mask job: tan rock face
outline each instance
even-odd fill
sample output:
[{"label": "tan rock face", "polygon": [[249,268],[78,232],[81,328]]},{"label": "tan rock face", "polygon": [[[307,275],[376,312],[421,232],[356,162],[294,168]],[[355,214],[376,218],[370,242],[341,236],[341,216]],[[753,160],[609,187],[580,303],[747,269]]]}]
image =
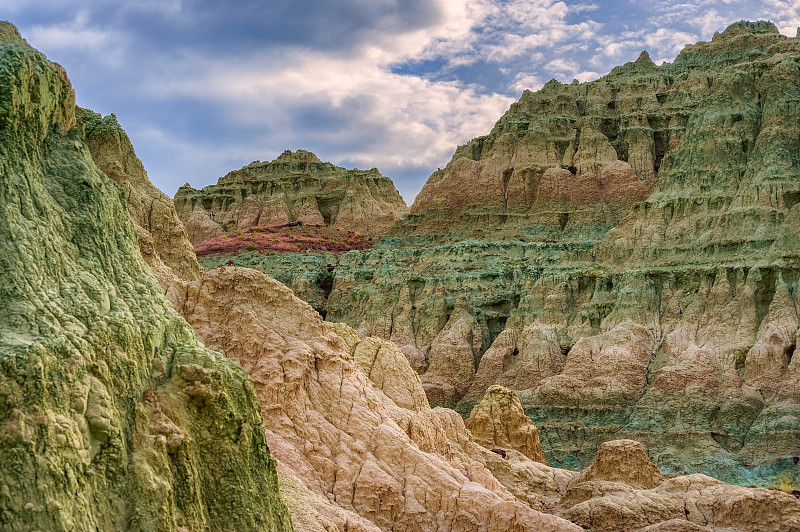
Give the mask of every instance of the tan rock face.
[{"label": "tan rock face", "polygon": [[433,341],[428,357],[428,366],[422,380],[429,402],[437,404],[454,404],[465,392],[475,373],[477,361],[482,350],[482,337],[481,330],[474,317],[466,299],[461,299],[456,305],[446,325]]},{"label": "tan rock face", "polygon": [[519,399],[513,391],[498,385],[493,385],[487,390],[485,396],[473,409],[465,424],[467,428],[473,435],[476,442],[489,449],[498,448],[502,450],[509,449],[517,450],[530,459],[537,462],[545,463],[545,457],[540,444],[538,432],[535,426],[524,413]]},{"label": "tan rock face", "polygon": [[338,323],[331,326],[338,335],[342,337],[351,355],[364,375],[368,377],[376,387],[380,390],[400,408],[416,411],[426,410],[430,409],[419,375],[412,369],[407,358],[394,343],[379,338],[371,337],[363,339],[359,338],[355,331],[344,324]]},{"label": "tan rock face", "polygon": [[763,531],[800,529],[800,502],[791,495],[779,491],[727,485],[704,475],[697,474],[664,480],[648,457],[644,445],[631,439],[605,442],[600,448],[592,465],[571,481],[566,494],[560,501],[561,515],[586,528],[601,531],[616,531],[626,529],[641,529],[651,531],[692,530],[709,530]]},{"label": "tan rock face", "polygon": [[[518,501],[478,462],[447,462],[437,455],[423,452],[394,419],[391,410],[413,413],[390,403],[387,409],[385,394],[377,392],[348,353],[343,340],[330,330],[307,304],[300,302],[288,289],[256,271],[239,268],[221,268],[208,272],[201,281],[190,283],[183,314],[205,342],[238,361],[252,376],[260,399],[270,448],[282,465],[295,473],[311,490],[326,496],[343,509],[357,512],[384,530],[436,530],[444,527],[454,530],[577,530],[572,524],[532,510]],[[450,418],[457,428],[460,418],[453,412]]]},{"label": "tan rock face", "polygon": [[267,226],[298,222],[308,225],[329,225],[342,230],[371,235],[382,234],[407,214],[408,209],[390,178],[384,177],[375,169],[366,171],[345,169],[321,161],[311,152],[300,150],[296,152],[287,151],[271,162],[256,161],[221,178],[217,184],[197,190],[187,184],[179,189],[174,199],[179,217],[185,224],[191,241],[195,244],[229,232],[242,231],[258,226]]},{"label": "tan rock face", "polygon": [[577,482],[598,480],[623,483],[638,488],[651,489],[664,482],[664,478],[648,457],[645,445],[633,440],[615,440],[601,445],[591,466],[582,472]]}]

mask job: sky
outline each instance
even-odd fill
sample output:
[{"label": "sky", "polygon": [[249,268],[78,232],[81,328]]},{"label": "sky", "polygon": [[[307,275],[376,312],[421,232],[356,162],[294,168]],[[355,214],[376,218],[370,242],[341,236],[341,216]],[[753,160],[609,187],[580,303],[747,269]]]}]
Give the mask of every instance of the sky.
[{"label": "sky", "polygon": [[105,115],[113,112],[129,136],[153,183],[171,197],[184,182],[198,188],[215,183],[218,178],[255,160],[271,161],[285,150],[306,149],[341,167],[376,168],[392,179],[409,205],[431,173],[447,164],[457,146],[486,133],[525,89],[537,90],[549,80],[587,82],[605,75],[616,65],[635,60],[644,49],[656,63],[671,62],[685,45],[708,39],[737,20],[772,20],[783,34],[794,37],[800,24],[800,0],[697,0],[693,2],[666,0],[239,0],[235,2],[204,0],[0,0],[0,18],[13,22],[29,43],[65,67],[75,90],[77,104]]}]

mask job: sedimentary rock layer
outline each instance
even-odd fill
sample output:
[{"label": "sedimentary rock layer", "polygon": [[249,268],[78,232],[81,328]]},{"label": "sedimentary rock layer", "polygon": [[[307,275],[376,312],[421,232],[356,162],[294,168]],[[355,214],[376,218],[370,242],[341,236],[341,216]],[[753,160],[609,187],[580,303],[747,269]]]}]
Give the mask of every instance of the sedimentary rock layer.
[{"label": "sedimentary rock layer", "polygon": [[217,184],[197,190],[187,184],[179,189],[174,199],[178,214],[186,226],[190,239],[195,244],[229,232],[241,231],[258,226],[269,226],[298,222],[308,225],[325,225],[369,235],[382,234],[407,214],[408,208],[389,177],[382,176],[376,168],[366,171],[345,169],[319,160],[313,153],[303,150],[292,152],[287,150],[274,161],[264,162],[256,161],[221,178]]},{"label": "sedimentary rock layer", "polygon": [[498,454],[504,453],[506,448],[513,449],[520,452],[531,460],[538,462],[545,462],[545,457],[539,440],[537,428],[524,413],[521,403],[513,390],[493,384],[486,392],[483,398],[473,409],[465,424],[477,442],[485,447],[497,450]]}]

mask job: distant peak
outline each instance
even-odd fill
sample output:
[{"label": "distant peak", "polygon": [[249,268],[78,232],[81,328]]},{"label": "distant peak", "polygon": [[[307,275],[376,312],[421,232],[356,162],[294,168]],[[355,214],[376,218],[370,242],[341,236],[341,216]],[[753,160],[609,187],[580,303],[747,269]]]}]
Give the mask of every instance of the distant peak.
[{"label": "distant peak", "polygon": [[780,34],[775,24],[769,21],[757,21],[755,22],[742,20],[731,24],[721,33],[716,33],[714,36],[715,39],[720,38],[729,38],[745,34],[755,34],[776,35]]},{"label": "distant peak", "polygon": [[284,151],[274,162],[304,162],[321,163],[322,161],[312,152],[300,149],[295,152],[288,150]]},{"label": "distant peak", "polygon": [[4,43],[23,40],[19,32],[15,26],[11,23],[7,21],[0,21],[0,43]]},{"label": "distant peak", "polygon": [[654,64],[650,57],[648,52],[645,50],[643,50],[635,62],[635,63],[640,64],[645,63],[650,64]]}]

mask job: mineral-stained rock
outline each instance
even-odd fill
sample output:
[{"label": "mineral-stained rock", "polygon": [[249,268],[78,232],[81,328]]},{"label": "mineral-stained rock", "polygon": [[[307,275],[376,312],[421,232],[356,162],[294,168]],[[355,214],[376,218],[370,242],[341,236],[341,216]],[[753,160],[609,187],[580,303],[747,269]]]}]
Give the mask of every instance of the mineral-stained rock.
[{"label": "mineral-stained rock", "polygon": [[354,512],[348,511],[338,506],[327,498],[310,490],[298,479],[292,476],[290,472],[281,471],[280,464],[278,475],[280,486],[281,495],[288,507],[295,529],[305,532],[377,532],[381,530],[368,520]]},{"label": "mineral-stained rock", "polygon": [[[601,531],[635,530],[642,528],[649,530],[703,530],[707,529],[716,530],[755,531],[800,530],[800,503],[791,495],[774,490],[726,485],[719,481],[703,475],[696,474],[667,480],[657,487],[649,490],[636,490],[624,484],[609,482],[586,482],[575,485],[575,490],[584,492],[586,499],[561,512],[562,515],[586,528]],[[677,521],[688,522],[683,529],[678,526]],[[661,523],[661,527],[646,528]]]},{"label": "mineral-stained rock", "polygon": [[307,225],[330,225],[343,230],[372,235],[382,234],[407,214],[408,209],[390,178],[384,177],[374,168],[367,171],[349,170],[322,162],[313,153],[303,150],[292,152],[287,150],[271,163],[256,161],[221,178],[217,184],[197,190],[187,184],[179,189],[174,199],[178,214],[186,226],[190,239],[196,244],[227,232],[241,231],[258,226],[279,225],[297,221]]},{"label": "mineral-stained rock", "polygon": [[348,349],[361,370],[373,383],[380,390],[398,406],[405,409],[417,411],[430,409],[418,374],[411,367],[406,357],[395,344],[389,341],[373,337],[362,339],[347,325],[339,323],[331,325],[335,332],[344,339]]},{"label": "mineral-stained rock", "polygon": [[198,279],[202,273],[189,242],[186,230],[176,214],[173,201],[150,182],[142,163],[135,154],[129,138],[117,121],[113,114],[103,117],[88,110],[79,110],[79,120],[84,124],[86,143],[92,158],[100,169],[123,189],[128,210],[136,225],[149,233],[153,238],[153,245],[160,259],[181,278],[189,280]]},{"label": "mineral-stained rock", "polygon": [[445,326],[432,343],[428,357],[428,366],[422,380],[430,402],[438,404],[454,404],[464,393],[476,370],[476,362],[482,350],[482,337],[481,330],[466,299],[462,298],[457,303]]},{"label": "mineral-stained rock", "polygon": [[489,387],[484,397],[473,409],[465,424],[477,442],[487,448],[514,449],[536,462],[545,462],[545,457],[539,440],[537,428],[524,413],[519,399],[513,391],[498,385]]},{"label": "mineral-stained rock", "polygon": [[141,256],[136,241],[137,232],[125,205],[120,187],[104,175],[93,162],[82,127],[76,124],[74,95],[64,70],[31,48],[8,22],[0,22],[0,361],[0,526],[4,530],[293,530],[278,491],[275,463],[268,450],[251,382],[239,366],[203,346],[165,298]]},{"label": "mineral-stained rock", "polygon": [[[568,522],[533,511],[540,508],[541,494],[553,498],[573,475],[569,471],[557,475],[530,467],[526,458],[511,461],[512,467],[475,443],[456,412],[428,406],[420,378],[411,368],[405,355],[391,342],[376,338],[361,338],[345,324],[334,325],[338,337],[319,322],[319,316],[275,282],[252,270],[226,267],[225,281],[220,283],[220,271],[211,272],[196,280],[162,261],[153,243],[163,237],[156,233],[173,230],[169,223],[150,226],[154,234],[137,226],[140,249],[173,305],[183,312],[190,312],[194,324],[210,338],[222,338],[236,322],[247,329],[247,321],[238,322],[235,313],[221,300],[198,307],[192,300],[200,288],[220,284],[222,291],[231,290],[239,294],[259,293],[270,297],[249,299],[249,306],[240,306],[260,326],[236,334],[286,352],[277,358],[245,344],[229,351],[236,356],[251,357],[265,355],[255,369],[285,364],[285,368],[271,376],[294,390],[299,371],[309,376],[306,388],[287,394],[272,386],[282,401],[300,396],[303,405],[286,403],[286,410],[293,418],[280,417],[281,423],[271,424],[268,433],[281,458],[281,487],[292,518],[302,530],[367,531],[397,527],[391,516],[405,512],[396,505],[407,496],[403,493],[387,498],[381,470],[393,478],[427,486],[409,502],[407,530],[426,530],[441,522],[455,530],[486,529],[526,521],[519,529],[576,530]],[[203,409],[225,399],[214,386],[215,374],[196,364],[179,365],[176,372],[185,384],[186,399]],[[160,413],[154,414],[150,429],[172,454],[183,443],[185,432]],[[102,438],[108,433],[107,399],[102,389],[88,393],[94,431]],[[297,367],[295,357],[310,346],[318,349],[313,367]],[[358,481],[358,498],[341,505],[340,489],[353,494]],[[144,176],[143,190],[131,190],[132,197],[151,194],[153,189]],[[211,324],[204,313],[223,318],[227,328]],[[359,460],[365,464],[357,479],[349,478]],[[497,469],[509,486],[508,491],[491,474]],[[384,450],[363,456],[364,450],[375,444]],[[297,327],[284,321],[289,317],[312,327]],[[454,488],[463,491],[456,501],[447,502]],[[418,524],[413,520],[421,514],[430,514]],[[370,439],[376,430],[386,438]],[[549,480],[556,477],[562,481],[551,487]],[[318,483],[332,474],[334,482]],[[259,373],[258,386],[265,384],[264,376]],[[276,402],[264,406],[274,413]],[[297,434],[317,434],[307,440]],[[258,335],[265,330],[271,331],[267,338]],[[350,432],[336,430],[342,423]],[[312,473],[313,467],[322,467],[321,473]],[[483,506],[498,506],[488,512]],[[395,509],[384,507],[389,500]],[[380,426],[373,426],[377,414]],[[320,361],[330,354],[332,360]]]},{"label": "mineral-stained rock", "polygon": [[[754,526],[795,525],[797,503],[792,497],[774,492],[731,487],[704,476],[674,478],[649,491],[630,485],[657,484],[660,476],[638,442],[609,442],[590,468],[580,474],[537,463],[509,447],[504,458],[477,445],[461,418],[451,410],[427,407],[423,386],[404,354],[389,341],[362,337],[344,324],[325,325],[315,313],[279,284],[252,270],[238,267],[215,269],[194,282],[178,278],[150,247],[143,246],[142,254],[153,253],[151,268],[165,268],[170,275],[158,276],[168,293],[184,292],[174,300],[207,342],[241,361],[253,376],[274,453],[281,459],[281,484],[297,526],[314,531],[432,530],[447,527],[453,530],[576,530],[568,522],[531,510],[542,507],[603,531],[655,525],[670,531],[681,521],[688,530],[700,523],[736,530],[750,530]],[[73,392],[73,404],[86,409],[89,427],[101,438],[109,436],[109,397],[99,376],[108,375],[108,367],[98,363],[94,377]],[[214,370],[194,362],[178,366],[175,371],[185,386],[186,401],[203,408],[213,407],[226,397],[217,390]],[[169,453],[180,453],[187,432],[159,411],[152,416],[149,430]],[[599,356],[627,334],[645,343],[649,336],[623,320],[618,332],[598,338],[579,354]],[[19,416],[12,416],[7,426],[19,427]],[[519,407],[510,410],[520,416]]]},{"label": "mineral-stained rock", "polygon": [[[800,456],[800,356],[795,355],[800,335],[800,237],[800,130],[800,39],[781,36],[770,22],[738,22],[708,41],[686,47],[673,62],[655,66],[646,54],[591,83],[563,85],[551,80],[540,92],[525,92],[488,134],[458,148],[449,166],[431,176],[411,211],[375,249],[340,254],[331,273],[322,258],[297,257],[293,274],[289,257],[243,257],[234,261],[275,275],[292,287],[302,277],[316,308],[330,320],[345,322],[363,335],[391,339],[424,362],[417,365],[432,404],[453,404],[465,417],[492,383],[516,390],[537,428],[550,464],[578,469],[588,466],[601,442],[626,437],[644,442],[664,474],[700,472],[742,484],[773,485],[781,472],[800,474],[795,458]],[[468,345],[474,348],[471,366]]]}]

